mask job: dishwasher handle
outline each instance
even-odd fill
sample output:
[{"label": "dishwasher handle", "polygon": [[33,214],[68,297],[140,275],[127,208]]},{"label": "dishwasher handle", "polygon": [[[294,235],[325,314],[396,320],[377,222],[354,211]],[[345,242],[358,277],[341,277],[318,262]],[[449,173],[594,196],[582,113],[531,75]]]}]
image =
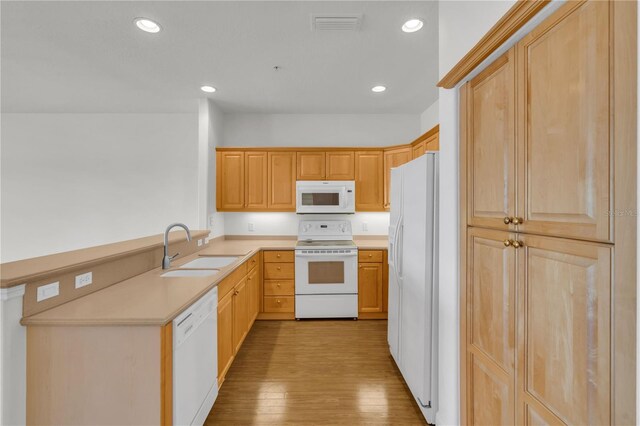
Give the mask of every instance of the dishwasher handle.
[{"label": "dishwasher handle", "polygon": [[218,290],[217,287],[210,291],[193,304],[177,317],[173,320],[173,340],[174,350],[184,343],[206,319],[212,315],[217,314],[217,302]]}]

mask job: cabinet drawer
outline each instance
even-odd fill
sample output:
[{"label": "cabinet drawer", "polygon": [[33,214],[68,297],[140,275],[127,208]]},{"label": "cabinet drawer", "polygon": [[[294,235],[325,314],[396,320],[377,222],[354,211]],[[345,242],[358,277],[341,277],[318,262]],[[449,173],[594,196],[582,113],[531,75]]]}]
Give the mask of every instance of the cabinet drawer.
[{"label": "cabinet drawer", "polygon": [[294,313],[295,301],[294,296],[264,296],[264,312],[290,313]]},{"label": "cabinet drawer", "polygon": [[294,279],[294,263],[265,263],[264,268],[264,279],[266,280],[277,279]]},{"label": "cabinet drawer", "polygon": [[287,251],[264,251],[264,263],[283,262],[294,262],[294,251],[289,250]]},{"label": "cabinet drawer", "polygon": [[362,250],[358,252],[358,256],[359,262],[378,263],[383,263],[383,250]]},{"label": "cabinet drawer", "polygon": [[259,264],[260,254],[259,252],[257,253],[247,260],[246,265],[247,271],[249,271],[249,272]]},{"label": "cabinet drawer", "polygon": [[295,293],[295,280],[265,280],[264,283],[264,296],[289,295],[293,296]]}]

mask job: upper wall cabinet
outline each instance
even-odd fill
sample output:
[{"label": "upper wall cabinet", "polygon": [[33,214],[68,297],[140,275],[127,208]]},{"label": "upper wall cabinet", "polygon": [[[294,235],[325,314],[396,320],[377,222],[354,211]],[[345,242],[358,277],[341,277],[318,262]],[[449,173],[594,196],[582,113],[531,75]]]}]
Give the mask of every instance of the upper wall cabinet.
[{"label": "upper wall cabinet", "polygon": [[326,180],[355,180],[355,156],[354,151],[326,151]]},{"label": "upper wall cabinet", "polygon": [[585,3],[575,2],[528,34],[518,45],[518,90],[522,94],[518,112],[522,119],[519,137],[522,149],[519,160],[518,213],[524,220],[520,231],[611,242],[612,215],[608,214],[612,197],[611,153],[613,149],[611,130],[610,86],[612,82],[610,71],[610,2],[591,1]]},{"label": "upper wall cabinet", "polygon": [[383,151],[355,151],[355,158],[356,211],[383,211],[383,175],[382,171],[383,163]]},{"label": "upper wall cabinet", "polygon": [[274,152],[268,152],[268,210],[285,211],[295,211],[296,203],[295,185],[296,177],[296,152],[286,152],[276,151]]},{"label": "upper wall cabinet", "polygon": [[245,153],[236,151],[227,151],[223,152],[219,152],[216,159],[217,181],[216,201],[218,210],[236,210],[245,208]]},{"label": "upper wall cabinet", "polygon": [[245,153],[245,206],[247,209],[258,210],[266,209],[268,206],[268,190],[267,186],[268,178],[268,165],[267,152],[263,151],[258,152],[250,151]]},{"label": "upper wall cabinet", "polygon": [[297,152],[296,156],[297,160],[297,180],[354,180],[355,174],[355,163],[353,151],[305,151],[303,152]]},{"label": "upper wall cabinet", "polygon": [[387,148],[362,148],[358,151],[348,148],[294,148],[290,150],[281,148],[218,148],[216,156],[216,205],[218,211],[296,211],[296,195],[295,188],[297,180],[356,181],[356,211],[384,211],[389,209],[390,169],[405,163],[429,151],[438,150],[438,125],[409,144]]},{"label": "upper wall cabinet", "polygon": [[480,226],[507,230],[513,229],[512,218],[516,216],[515,197],[515,86],[514,48],[513,48],[468,83],[466,105],[466,148],[469,171],[467,175],[468,224],[472,226]]},{"label": "upper wall cabinet", "polygon": [[412,160],[413,156],[412,147],[404,147],[385,151],[384,156],[384,208],[389,210],[390,204],[391,168],[397,167]]},{"label": "upper wall cabinet", "polygon": [[297,152],[296,156],[297,158],[297,180],[324,180],[326,173],[325,152]]}]

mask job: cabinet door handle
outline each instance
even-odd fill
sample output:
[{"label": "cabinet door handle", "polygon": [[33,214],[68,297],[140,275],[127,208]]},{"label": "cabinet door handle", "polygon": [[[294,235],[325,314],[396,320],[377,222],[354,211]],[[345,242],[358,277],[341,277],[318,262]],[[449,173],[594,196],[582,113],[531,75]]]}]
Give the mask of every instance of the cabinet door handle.
[{"label": "cabinet door handle", "polygon": [[511,221],[514,225],[518,225],[523,223],[524,222],[523,218],[517,217],[513,217],[512,219],[511,217]]},{"label": "cabinet door handle", "polygon": [[279,305],[281,303],[280,299],[277,299],[276,301]]},{"label": "cabinet door handle", "polygon": [[503,243],[505,247],[508,247],[512,245],[512,241],[508,239],[505,239]]},{"label": "cabinet door handle", "polygon": [[277,258],[280,258],[282,256],[279,254],[277,254]]},{"label": "cabinet door handle", "polygon": [[277,270],[280,271],[281,269],[281,267],[277,267]]},{"label": "cabinet door handle", "polygon": [[282,284],[278,283],[276,284],[279,289],[281,286],[281,285]]},{"label": "cabinet door handle", "polygon": [[518,248],[524,247],[524,243],[520,241],[514,240],[516,241],[512,241],[512,246],[516,249],[520,249]]},{"label": "cabinet door handle", "polygon": [[503,222],[507,225],[511,223],[512,222],[512,218],[510,217],[504,217]]}]

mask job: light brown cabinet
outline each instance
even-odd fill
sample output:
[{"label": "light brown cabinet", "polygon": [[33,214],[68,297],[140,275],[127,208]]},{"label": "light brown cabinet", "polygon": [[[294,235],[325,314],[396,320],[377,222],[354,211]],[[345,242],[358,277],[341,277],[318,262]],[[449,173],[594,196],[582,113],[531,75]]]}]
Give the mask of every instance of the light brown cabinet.
[{"label": "light brown cabinet", "polygon": [[216,160],[217,172],[217,206],[219,210],[236,210],[245,208],[245,169],[244,152],[240,151],[226,151],[218,153]]},{"label": "light brown cabinet", "polygon": [[387,319],[388,277],[388,270],[386,250],[360,250],[358,253],[359,266],[358,271],[358,318],[363,319]]},{"label": "light brown cabinet", "polygon": [[304,151],[296,153],[297,163],[297,180],[353,180],[355,173],[355,157],[353,151]]},{"label": "light brown cabinet", "polygon": [[[463,391],[462,424],[635,424],[635,381],[627,379],[630,369],[635,373],[635,302],[634,261],[635,225],[610,213],[615,202],[625,206],[627,196],[635,197],[635,188],[614,199],[636,166],[624,160],[636,142],[629,123],[631,112],[635,121],[635,86],[627,56],[635,58],[636,50],[623,41],[629,31],[635,31],[635,2],[590,1],[566,3],[461,89],[462,248],[461,271],[462,340],[461,385]],[[633,85],[633,96],[626,92]]]},{"label": "light brown cabinet", "polygon": [[264,262],[263,269],[263,284],[262,288],[263,300],[263,309],[259,316],[260,319],[280,320],[295,319],[295,259],[293,250],[279,250],[277,251],[269,250],[263,252],[263,258]]},{"label": "light brown cabinet", "polygon": [[233,331],[234,326],[233,305],[233,301],[234,295],[232,290],[218,301],[218,307],[217,330],[218,334],[217,338],[218,346],[217,350],[218,356],[218,383],[220,386],[234,358],[235,350]]},{"label": "light brown cabinet", "polygon": [[382,272],[383,268],[381,263],[360,263],[358,274],[358,309],[359,313],[378,312],[383,312],[383,302],[382,298],[383,294],[383,277]]},{"label": "light brown cabinet", "polygon": [[436,126],[409,144],[377,149],[363,148],[356,150],[337,148],[294,148],[290,151],[280,148],[275,148],[260,150],[253,148],[217,148],[217,211],[295,211],[296,203],[295,180],[356,180],[356,211],[384,211],[389,209],[390,168],[398,166],[429,151],[438,150],[438,135],[439,127]]},{"label": "light brown cabinet", "polygon": [[468,83],[466,90],[467,100],[465,105],[470,124],[467,129],[466,147],[468,170],[467,181],[468,225],[479,226],[508,230],[515,229],[511,222],[517,215],[515,203],[516,178],[515,149],[515,79],[514,50],[513,48]]},{"label": "light brown cabinet", "polygon": [[519,138],[522,153],[518,166],[518,215],[525,219],[519,229],[526,232],[592,240],[611,241],[612,215],[607,215],[612,197],[611,174],[611,155],[613,144],[610,123],[611,118],[610,89],[612,81],[610,69],[613,53],[610,49],[610,3],[591,1],[546,21],[524,38],[517,46],[518,66],[518,92],[521,96]]},{"label": "light brown cabinet", "polygon": [[250,329],[258,315],[260,310],[261,302],[260,297],[261,295],[260,268],[256,267],[250,271],[247,276],[248,302],[248,323],[249,321],[248,329]]},{"label": "light brown cabinet", "polygon": [[391,175],[391,168],[397,167],[410,161],[413,156],[412,149],[409,147],[399,148],[385,151],[384,154],[384,208],[389,210],[390,206],[390,197]]},{"label": "light brown cabinet", "polygon": [[355,176],[355,155],[354,151],[326,151],[326,180],[354,180]]},{"label": "light brown cabinet", "polygon": [[297,152],[296,156],[297,158],[297,180],[324,180],[326,175],[326,159],[325,152]]},{"label": "light brown cabinet", "polygon": [[268,152],[268,210],[285,211],[295,211],[296,203],[295,185],[296,177],[296,152],[277,152]]},{"label": "light brown cabinet", "polygon": [[245,208],[252,210],[265,210],[268,206],[267,200],[268,196],[267,186],[268,182],[268,170],[267,153],[263,151],[261,152],[250,151],[245,153]]},{"label": "light brown cabinet", "polygon": [[356,198],[355,202],[356,206],[356,211],[381,211],[384,209],[383,204],[383,175],[382,171],[383,161],[383,151],[355,151],[355,172]]},{"label": "light brown cabinet", "polygon": [[261,291],[262,287],[261,274],[260,253],[252,257],[221,281],[218,287],[218,380],[219,386],[223,383],[225,376],[237,353],[241,347],[257,316],[261,306]]}]

